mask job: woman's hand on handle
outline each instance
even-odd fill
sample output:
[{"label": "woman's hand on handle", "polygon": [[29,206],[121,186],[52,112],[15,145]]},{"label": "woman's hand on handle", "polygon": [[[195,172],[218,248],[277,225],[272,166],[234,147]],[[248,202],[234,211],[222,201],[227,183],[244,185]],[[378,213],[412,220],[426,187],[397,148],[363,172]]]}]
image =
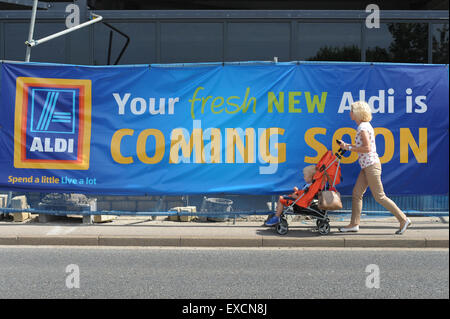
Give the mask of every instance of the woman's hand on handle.
[{"label": "woman's hand on handle", "polygon": [[346,150],[348,150],[348,143],[347,145],[344,141],[340,140],[336,140],[338,143],[341,149]]}]

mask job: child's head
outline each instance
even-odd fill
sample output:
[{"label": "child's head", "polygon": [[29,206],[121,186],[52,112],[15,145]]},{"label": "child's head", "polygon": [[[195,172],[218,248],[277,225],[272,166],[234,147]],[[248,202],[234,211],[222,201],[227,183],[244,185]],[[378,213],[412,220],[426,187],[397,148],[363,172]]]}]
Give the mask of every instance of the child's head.
[{"label": "child's head", "polygon": [[303,173],[305,182],[310,183],[311,183],[315,174],[316,170],[316,166],[314,165],[308,165],[310,166],[306,166],[303,170]]}]

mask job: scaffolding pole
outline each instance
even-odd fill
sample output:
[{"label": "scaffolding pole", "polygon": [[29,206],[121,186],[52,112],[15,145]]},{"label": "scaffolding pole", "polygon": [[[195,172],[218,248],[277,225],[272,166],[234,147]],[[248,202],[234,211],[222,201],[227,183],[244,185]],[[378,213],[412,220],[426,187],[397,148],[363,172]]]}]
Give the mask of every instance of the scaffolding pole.
[{"label": "scaffolding pole", "polygon": [[94,14],[91,15],[95,18],[86,22],[65,30],[59,32],[48,36],[38,40],[30,40],[25,42],[26,45],[30,48],[46,42],[48,41],[77,30],[89,25],[99,22],[103,19],[101,16]]},{"label": "scaffolding pole", "polygon": [[104,17],[91,13],[93,19],[73,27],[67,29],[37,40],[33,40],[34,29],[35,25],[37,8],[38,4],[38,0],[34,0],[31,19],[29,32],[28,39],[25,43],[27,46],[25,62],[30,62],[31,51],[32,47],[33,47],[72,32],[92,24],[102,21]]},{"label": "scaffolding pole", "polygon": [[[34,0],[32,9],[32,13],[29,31],[28,38],[28,42],[32,41],[34,32],[35,21],[36,17],[37,10],[38,0]],[[25,62],[29,62],[30,61],[31,51],[31,47],[29,46],[27,46],[25,61]]]}]

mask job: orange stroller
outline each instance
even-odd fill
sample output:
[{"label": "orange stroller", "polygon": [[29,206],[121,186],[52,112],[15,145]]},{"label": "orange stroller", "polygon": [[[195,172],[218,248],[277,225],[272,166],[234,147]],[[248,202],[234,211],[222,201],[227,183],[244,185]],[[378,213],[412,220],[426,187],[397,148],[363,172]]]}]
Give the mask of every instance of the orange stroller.
[{"label": "orange stroller", "polygon": [[342,181],[340,163],[342,156],[346,151],[341,149],[334,154],[329,150],[324,154],[316,166],[316,171],[312,183],[308,189],[298,191],[296,195],[300,195],[296,199],[288,197],[284,197],[285,201],[282,202],[287,204],[280,217],[280,221],[275,227],[278,234],[283,235],[287,234],[288,230],[288,224],[286,218],[287,215],[305,215],[317,219],[316,223],[318,231],[321,235],[327,235],[330,231],[330,221],[328,217],[328,212],[319,208],[318,202],[318,196],[321,191],[328,190],[336,191],[335,185],[337,185]]}]

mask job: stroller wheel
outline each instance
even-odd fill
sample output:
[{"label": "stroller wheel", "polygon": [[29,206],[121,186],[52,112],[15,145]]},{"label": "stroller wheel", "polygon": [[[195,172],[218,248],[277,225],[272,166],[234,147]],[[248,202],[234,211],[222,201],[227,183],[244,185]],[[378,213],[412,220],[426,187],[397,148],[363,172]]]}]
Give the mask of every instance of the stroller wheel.
[{"label": "stroller wheel", "polygon": [[322,221],[318,219],[317,218],[316,223],[317,229],[319,229],[321,224],[324,222]]},{"label": "stroller wheel", "polygon": [[317,223],[318,227],[318,230],[321,235],[327,235],[330,231],[330,225],[328,221],[319,221],[319,219]]},{"label": "stroller wheel", "polygon": [[317,219],[316,221],[316,225],[318,229],[322,227],[324,225],[322,224],[329,223],[330,219],[329,221],[329,218],[325,218],[327,219]]},{"label": "stroller wheel", "polygon": [[281,217],[280,223],[276,226],[276,230],[278,234],[283,235],[287,234],[288,230],[288,224],[286,219],[282,218]]}]

